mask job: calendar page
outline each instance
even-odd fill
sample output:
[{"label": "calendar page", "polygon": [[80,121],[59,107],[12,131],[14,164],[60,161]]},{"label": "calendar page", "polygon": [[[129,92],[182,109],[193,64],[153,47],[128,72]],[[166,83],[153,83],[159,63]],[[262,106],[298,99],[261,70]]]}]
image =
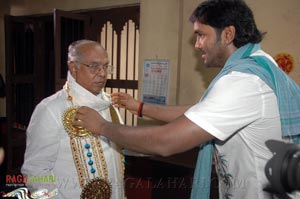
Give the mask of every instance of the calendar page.
[{"label": "calendar page", "polygon": [[169,61],[167,60],[145,60],[144,63],[143,81],[142,88],[142,101],[145,103],[166,104],[167,104],[168,100],[169,86]]}]

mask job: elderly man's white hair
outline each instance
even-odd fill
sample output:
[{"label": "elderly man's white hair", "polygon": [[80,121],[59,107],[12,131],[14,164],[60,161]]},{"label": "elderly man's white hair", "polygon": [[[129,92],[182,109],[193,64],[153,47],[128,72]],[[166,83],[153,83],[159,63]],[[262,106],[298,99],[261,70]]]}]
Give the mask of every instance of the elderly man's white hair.
[{"label": "elderly man's white hair", "polygon": [[103,50],[105,50],[101,45],[100,43],[96,42],[97,41],[82,39],[84,40],[78,40],[71,43],[68,48],[68,61],[80,61],[82,57],[82,53],[81,48],[86,45],[94,45],[99,47]]}]

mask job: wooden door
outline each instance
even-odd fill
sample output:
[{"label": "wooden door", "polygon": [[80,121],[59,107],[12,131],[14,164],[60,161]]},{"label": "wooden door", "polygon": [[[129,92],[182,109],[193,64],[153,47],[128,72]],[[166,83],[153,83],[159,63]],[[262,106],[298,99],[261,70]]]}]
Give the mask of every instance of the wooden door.
[{"label": "wooden door", "polygon": [[54,9],[54,34],[55,66],[55,90],[60,90],[64,84],[66,80],[68,68],[67,65],[67,60],[68,46],[74,41],[81,39],[89,39],[89,33],[88,35],[89,27],[88,23],[89,19],[89,16],[80,14],[77,14],[60,10]]}]

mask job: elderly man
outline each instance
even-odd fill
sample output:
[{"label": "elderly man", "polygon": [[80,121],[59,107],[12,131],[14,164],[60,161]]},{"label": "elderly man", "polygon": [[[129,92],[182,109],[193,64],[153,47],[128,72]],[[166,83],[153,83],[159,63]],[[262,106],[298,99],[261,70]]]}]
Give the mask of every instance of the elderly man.
[{"label": "elderly man", "polygon": [[81,40],[73,42],[69,47],[68,58],[68,65],[69,69],[66,83],[62,89],[53,95],[43,100],[38,104],[33,113],[27,131],[27,144],[24,163],[21,170],[23,174],[27,176],[27,185],[31,192],[38,190],[45,189],[51,191],[55,190],[56,198],[72,199],[85,198],[108,198],[119,199],[124,198],[124,169],[123,156],[119,148],[112,142],[106,138],[101,136],[94,136],[87,130],[81,127],[74,127],[72,124],[75,112],[79,106],[87,106],[95,110],[107,120],[116,123],[124,124],[119,113],[111,104],[109,96],[103,91],[107,78],[112,69],[110,65],[107,53],[103,47],[97,42],[88,40]]}]

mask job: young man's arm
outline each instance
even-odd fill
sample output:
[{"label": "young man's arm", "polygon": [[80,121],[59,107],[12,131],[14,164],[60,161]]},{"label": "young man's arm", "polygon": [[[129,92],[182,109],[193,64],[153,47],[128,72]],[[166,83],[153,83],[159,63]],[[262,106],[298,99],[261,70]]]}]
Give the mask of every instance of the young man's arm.
[{"label": "young man's arm", "polygon": [[86,107],[80,107],[76,113],[75,118],[74,125],[81,126],[96,134],[100,134],[121,145],[131,150],[143,153],[154,154],[165,156],[183,152],[193,148],[214,138],[213,136],[189,120],[186,116],[182,115],[173,121],[165,125],[146,127],[130,127],[122,125],[116,125],[106,121],[93,109]]},{"label": "young man's arm", "polygon": [[150,104],[144,103],[143,105],[138,101],[128,94],[124,93],[114,93],[110,96],[112,96],[112,103],[118,107],[125,108],[134,114],[145,116],[158,120],[166,122],[169,122],[175,119],[184,114],[185,111],[193,105],[170,106],[164,105]]}]

